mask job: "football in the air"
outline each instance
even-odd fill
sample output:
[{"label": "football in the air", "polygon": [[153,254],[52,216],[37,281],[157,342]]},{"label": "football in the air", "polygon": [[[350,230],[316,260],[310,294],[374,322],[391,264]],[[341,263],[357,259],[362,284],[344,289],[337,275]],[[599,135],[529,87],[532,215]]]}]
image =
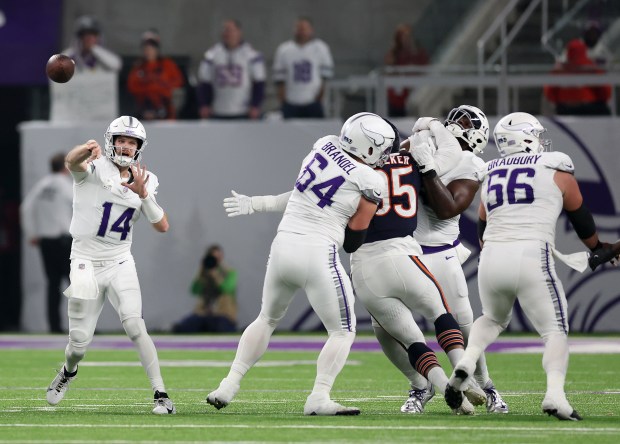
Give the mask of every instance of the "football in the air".
[{"label": "football in the air", "polygon": [[75,62],[69,57],[62,54],[54,54],[48,61],[46,67],[46,73],[49,79],[57,83],[67,83],[72,77],[75,70]]}]

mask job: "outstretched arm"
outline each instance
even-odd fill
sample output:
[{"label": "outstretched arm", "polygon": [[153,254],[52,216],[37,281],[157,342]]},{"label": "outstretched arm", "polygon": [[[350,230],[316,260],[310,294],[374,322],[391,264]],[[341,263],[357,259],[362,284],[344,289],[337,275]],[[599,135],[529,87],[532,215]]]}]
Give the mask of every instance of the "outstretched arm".
[{"label": "outstretched arm", "polygon": [[91,139],[86,142],[85,144],[79,145],[74,148],[66,155],[65,160],[66,167],[73,172],[87,172],[87,163],[100,157],[101,155],[101,148],[97,142]]},{"label": "outstretched arm", "polygon": [[242,215],[249,215],[255,212],[284,212],[292,191],[287,192],[279,195],[249,196],[239,194],[232,190],[232,197],[224,198],[223,205],[229,217],[234,217]]}]

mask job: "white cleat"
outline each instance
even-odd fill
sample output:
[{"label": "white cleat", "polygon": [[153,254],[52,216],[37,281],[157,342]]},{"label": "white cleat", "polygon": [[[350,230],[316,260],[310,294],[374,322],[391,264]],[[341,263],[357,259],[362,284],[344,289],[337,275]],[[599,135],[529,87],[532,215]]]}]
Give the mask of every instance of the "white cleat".
[{"label": "white cleat", "polygon": [[55,406],[63,399],[66,392],[68,388],[69,383],[76,377],[77,369],[73,376],[68,376],[65,372],[64,365],[58,372],[56,376],[47,389],[46,399],[49,404]]},{"label": "white cleat", "polygon": [[360,414],[360,410],[355,407],[345,407],[333,401],[326,395],[319,394],[321,395],[310,394],[308,397],[304,407],[304,415],[313,416],[351,416]]},{"label": "white cleat", "polygon": [[423,389],[411,389],[409,392],[409,397],[401,407],[400,410],[403,413],[409,413],[413,414],[418,413],[423,413],[425,406],[430,399],[432,399],[435,394],[434,387],[429,383],[427,387]]},{"label": "white cleat", "polygon": [[154,407],[152,411],[153,414],[161,415],[168,414],[176,414],[176,409],[172,401],[168,397],[167,393],[163,392],[155,391],[154,398]]},{"label": "white cleat", "polygon": [[227,406],[233,399],[240,388],[241,385],[230,382],[228,378],[224,378],[221,382],[218,388],[212,392],[207,396],[206,400],[209,404],[214,406],[218,410],[223,408]]},{"label": "white cleat", "polygon": [[507,405],[493,384],[489,381],[483,389],[487,396],[486,407],[488,413],[508,413],[509,409]]},{"label": "white cleat", "polygon": [[561,420],[566,420],[579,421],[583,419],[576,410],[573,409],[566,399],[553,399],[553,397],[546,395],[542,403],[542,410],[550,416],[554,416]]},{"label": "white cleat", "polygon": [[487,395],[485,391],[479,387],[477,383],[472,383],[465,391],[464,389],[464,394],[469,401],[475,406],[484,405],[487,401]]}]

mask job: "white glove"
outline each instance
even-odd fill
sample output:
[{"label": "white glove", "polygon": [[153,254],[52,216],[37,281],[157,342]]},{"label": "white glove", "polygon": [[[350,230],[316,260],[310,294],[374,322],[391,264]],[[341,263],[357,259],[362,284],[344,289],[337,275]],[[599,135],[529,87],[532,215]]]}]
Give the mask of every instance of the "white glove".
[{"label": "white glove", "polygon": [[430,130],[431,123],[432,121],[436,121],[440,123],[438,119],[431,117],[422,117],[418,119],[417,120],[412,129],[412,133],[415,133],[422,130]]},{"label": "white glove", "polygon": [[233,197],[228,197],[223,200],[223,205],[227,213],[228,217],[233,217],[243,215],[249,215],[254,213],[251,197],[245,195],[239,194],[232,190]]},{"label": "white glove", "polygon": [[437,170],[434,158],[433,157],[434,151],[432,147],[426,142],[421,143],[413,144],[410,150],[411,155],[419,166],[419,171],[423,174],[430,172],[432,170]]}]

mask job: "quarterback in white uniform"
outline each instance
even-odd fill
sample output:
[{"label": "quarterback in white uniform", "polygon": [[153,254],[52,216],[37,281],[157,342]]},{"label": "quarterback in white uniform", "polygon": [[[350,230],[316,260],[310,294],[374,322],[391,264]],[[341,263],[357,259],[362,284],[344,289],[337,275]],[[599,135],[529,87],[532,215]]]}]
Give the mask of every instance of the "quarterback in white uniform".
[{"label": "quarterback in white uniform", "polygon": [[345,363],[355,336],[356,320],[353,308],[354,297],[349,278],[340,261],[338,251],[342,247],[348,252],[354,251],[363,243],[368,226],[387,190],[385,180],[372,168],[385,162],[395,137],[392,127],[380,117],[370,113],[361,113],[351,117],[343,126],[340,136],[326,136],[317,141],[303,163],[293,191],[279,196],[249,198],[235,195],[236,203],[241,202],[244,208],[234,207],[235,215],[286,208],[271,248],[263,290],[261,311],[257,319],[247,327],[240,340],[235,359],[227,377],[222,380],[218,388],[207,396],[207,402],[219,409],[229,404],[240,388],[240,382],[247,372],[262,356],[266,350],[272,333],[285,314],[296,290],[304,289],[311,305],[328,331],[328,339],[319,356],[314,387],[305,404],[304,415],[359,415],[359,409],[340,405],[330,399],[330,392],[335,380]]},{"label": "quarterback in white uniform", "polygon": [[70,229],[73,240],[71,255],[70,287],[64,293],[68,297],[69,341],[65,351],[65,364],[48,388],[47,401],[54,406],[62,400],[69,384],[77,374],[78,364],[83,358],[92,338],[106,297],[118,313],[124,329],[136,347],[154,392],[154,414],[176,413],[175,407],[168,397],[161,375],[156,349],[146,330],[142,314],[142,304],[140,288],[134,261],[130,251],[133,227],[142,212],[157,232],[165,232],[169,228],[167,217],[155,199],[158,185],[157,177],[138,163],[147,143],[146,133],[142,124],[131,116],[122,116],[112,121],[105,134],[105,156],[101,156],[101,148],[95,140],[90,140],[70,151],[66,157],[66,164],[74,179],[73,216]]},{"label": "quarterback in white uniform", "polygon": [[[537,119],[530,114],[518,112],[503,117],[494,128],[494,136],[501,158],[490,161],[480,173],[482,184],[481,202],[479,210],[479,237],[483,245],[479,267],[479,289],[483,313],[473,324],[465,354],[449,382],[456,391],[468,384],[479,356],[509,324],[516,298],[526,315],[544,341],[543,367],[547,375],[547,391],[542,404],[543,411],[564,420],[580,420],[581,416],[572,408],[565,396],[564,385],[569,356],[567,336],[569,330],[566,297],[555,270],[554,255],[555,228],[560,212],[564,209],[581,241],[593,251],[601,245],[592,216],[584,205],[578,184],[573,175],[574,169],[571,159],[561,152],[544,152],[551,141],[540,138],[545,130]],[[453,389],[447,389],[446,400],[452,395]]]},{"label": "quarterback in white uniform", "polygon": [[198,77],[199,84],[198,91],[201,118],[248,118],[255,119],[260,117],[260,109],[263,100],[266,71],[263,56],[248,43],[243,41],[240,24],[233,20],[226,20],[223,25],[222,42],[217,43],[206,52],[199,66]]}]

